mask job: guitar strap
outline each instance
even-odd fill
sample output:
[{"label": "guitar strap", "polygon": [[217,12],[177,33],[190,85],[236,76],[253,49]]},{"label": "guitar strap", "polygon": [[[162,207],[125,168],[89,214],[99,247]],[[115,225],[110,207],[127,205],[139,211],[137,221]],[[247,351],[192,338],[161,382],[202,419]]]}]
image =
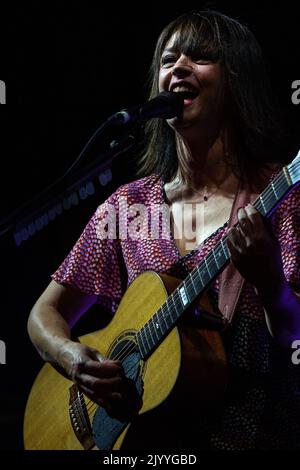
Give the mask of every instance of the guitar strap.
[{"label": "guitar strap", "polygon": [[[232,320],[237,303],[244,284],[244,279],[231,262],[230,262],[222,272],[220,279],[220,289],[219,294],[218,307],[226,320],[230,323]],[[253,203],[261,193],[264,188],[270,180],[271,174],[274,173],[274,166],[269,173],[264,175],[263,185],[258,187],[254,187],[246,183],[239,185],[235,199],[231,210],[231,214],[229,220],[229,228],[233,227],[237,222],[237,215],[238,209],[244,207],[249,203]]]}]

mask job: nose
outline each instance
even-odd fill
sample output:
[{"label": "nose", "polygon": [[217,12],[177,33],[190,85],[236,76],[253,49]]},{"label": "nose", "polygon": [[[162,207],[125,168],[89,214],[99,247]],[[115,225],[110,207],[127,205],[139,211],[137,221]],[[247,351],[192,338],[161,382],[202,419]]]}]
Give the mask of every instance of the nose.
[{"label": "nose", "polygon": [[192,73],[192,69],[189,58],[186,55],[182,54],[178,59],[174,65],[173,68],[173,75],[174,75],[179,78],[183,78],[188,76]]}]

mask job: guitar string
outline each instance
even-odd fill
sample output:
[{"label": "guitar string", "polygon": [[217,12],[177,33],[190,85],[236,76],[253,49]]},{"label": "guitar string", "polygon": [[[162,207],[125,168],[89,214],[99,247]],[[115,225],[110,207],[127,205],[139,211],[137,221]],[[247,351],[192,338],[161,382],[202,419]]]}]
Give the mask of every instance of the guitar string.
[{"label": "guitar string", "polygon": [[[115,358],[120,360],[127,356],[124,356],[124,354],[130,353],[136,348],[135,344],[127,345],[119,352],[119,356]],[[284,179],[286,183],[286,178],[284,172],[282,171],[278,178],[273,182],[273,187],[277,186],[278,190],[278,186],[282,181]],[[272,188],[268,188],[266,191],[265,199],[264,197],[265,203],[270,201],[273,197],[273,195],[272,194],[268,194],[268,190],[270,192]],[[153,339],[152,333],[157,330],[153,329],[152,328],[148,321],[147,324],[143,327],[144,329],[146,325],[150,325],[147,327],[151,337]],[[296,169],[299,165],[300,167],[300,162],[296,162],[295,167]],[[221,243],[222,241],[226,241],[227,236],[221,239]],[[194,270],[189,274],[188,278],[189,277],[192,277]],[[219,242],[215,248],[214,247],[213,251],[216,251],[217,248],[220,242]],[[177,293],[177,298],[178,296],[178,291],[176,290],[174,295],[173,296],[174,298]],[[89,410],[93,407],[93,403],[96,407],[97,406],[94,402],[90,401],[91,404],[92,402],[92,406]],[[173,301],[175,305],[175,310],[178,305],[175,304],[175,299],[173,299]],[[200,268],[202,264],[205,264],[202,262],[199,267],[194,269],[196,270],[195,271],[199,268]],[[260,202],[262,204],[262,208],[265,205]],[[187,286],[189,281],[186,281]],[[181,307],[181,300],[179,303]],[[212,254],[210,253],[207,258]],[[162,310],[163,306],[161,306]],[[209,266],[208,269],[209,271]],[[123,358],[122,357],[123,354]]]},{"label": "guitar string", "polygon": [[[186,279],[185,283],[188,288],[192,285],[193,281],[197,281],[195,279],[191,282],[187,279],[196,273],[193,271],[200,270],[201,266],[206,264],[208,268],[208,271],[210,270],[209,268],[212,268],[211,263],[212,259],[214,263],[214,265],[217,264],[215,260],[215,257],[213,252],[216,252],[219,248],[220,250],[221,242],[224,244],[228,237],[224,236],[218,243],[212,251],[206,258],[206,261],[202,261],[200,265],[191,272],[189,274]],[[265,201],[265,202],[269,202],[270,198],[272,197],[268,197]],[[176,306],[181,305],[181,301],[179,305],[178,302]],[[122,349],[119,354],[121,355],[122,353]],[[154,329],[153,328],[152,332],[156,330]],[[152,328],[150,325],[148,328]],[[173,292],[173,297],[174,297],[174,293]],[[178,294],[177,290],[176,293]]]},{"label": "guitar string", "polygon": [[[228,237],[226,236],[221,240],[207,257],[206,262],[204,261],[187,276],[188,277],[192,278],[193,273],[195,273],[202,265],[206,263],[209,272],[209,264],[212,260],[214,258],[213,253],[217,250],[218,246],[225,242]],[[122,360],[130,354],[137,346],[133,343],[129,344],[131,345],[126,345],[118,354],[114,359],[117,360]],[[272,182],[275,189],[281,189],[277,187],[280,186],[283,180],[284,180],[286,184],[286,177],[283,170],[282,170],[278,177]],[[274,190],[271,191],[271,187],[266,190],[266,193],[264,199],[265,203],[268,203],[274,196]],[[173,301],[176,308],[179,304],[181,307],[181,300],[178,293],[177,289],[169,298],[173,295]],[[86,406],[89,412],[94,406],[97,407],[98,405],[91,400],[88,400]],[[142,329],[147,325],[149,325],[147,328],[150,333],[151,338],[153,338],[152,333],[157,330],[151,326],[148,321]],[[186,279],[185,283],[188,288],[193,284],[193,279],[192,282]],[[300,168],[300,161],[295,163],[291,165],[296,167],[291,169],[293,170],[299,166]],[[176,294],[180,298],[178,303],[178,298],[174,299]],[[259,197],[257,200],[264,206]],[[167,301],[159,309],[163,310],[163,306]],[[214,265],[216,262],[214,259]],[[91,404],[91,407],[87,407]]]},{"label": "guitar string", "polygon": [[[131,345],[126,345],[118,354],[115,359],[116,359],[120,360],[125,358],[124,354],[129,354],[135,349],[136,345],[131,343]],[[280,185],[283,179],[284,179],[286,183],[286,179],[285,175],[283,171],[282,170],[278,178],[273,181],[273,186],[277,186],[277,190],[278,189],[278,185]],[[273,197],[274,191],[270,194],[267,193],[272,191],[270,187],[266,191],[265,203],[270,201]],[[148,321],[147,324],[142,328],[146,328],[144,327],[149,324],[148,328],[148,332],[150,332],[151,339],[152,337],[153,339],[152,333],[157,330],[153,329],[152,328]],[[216,251],[216,250],[218,246],[222,242],[226,241],[227,237],[225,237],[221,239],[221,240],[212,251]],[[192,274],[201,267],[202,264],[206,263],[202,262],[199,267],[194,269],[187,277],[192,277]],[[296,162],[293,166],[297,167],[300,166],[300,162]],[[177,297],[178,297],[178,293],[177,288],[174,294],[173,292],[173,296],[174,298],[177,293]],[[175,299],[173,299],[175,310],[178,305],[178,301],[176,305],[175,303]],[[95,406],[97,406],[95,403],[90,400],[91,401],[86,403],[92,403],[92,408],[94,403]],[[179,297],[179,304],[181,307],[181,301]],[[212,253],[210,253],[207,258],[208,259]],[[188,281],[186,281],[186,285],[188,286]],[[163,309],[163,306],[161,306],[160,309]],[[192,285],[193,281],[189,284]],[[258,200],[256,201],[259,201],[259,197]],[[211,261],[210,259],[208,262]],[[262,206],[263,208],[263,203]],[[209,266],[208,269],[209,271]]]},{"label": "guitar string", "polygon": [[[121,359],[121,355],[127,352],[129,353],[133,351],[135,349],[135,345],[133,343],[133,345],[131,344],[128,348],[128,346],[124,348],[123,349],[119,354],[120,354],[119,358]],[[150,335],[151,333],[151,325],[150,327]],[[92,402],[91,402],[92,404],[94,403]],[[97,406],[96,404],[95,406]],[[148,328],[149,330],[149,327]]]},{"label": "guitar string", "polygon": [[[201,262],[201,264],[187,276],[187,278],[185,282],[186,286],[189,287],[192,285],[193,281],[197,281],[196,280],[195,278],[191,283],[188,279],[188,277],[192,277],[194,271],[198,270],[202,267],[201,266],[206,264],[208,268],[208,271],[210,270],[209,268],[212,268],[211,263],[212,259],[216,265],[215,257],[213,252],[216,252],[219,248],[220,250],[221,242],[224,242],[223,243],[227,240],[227,236],[226,236],[222,238],[222,240],[215,247],[209,255],[207,256],[206,261]],[[152,332],[155,331],[155,327],[153,330],[151,326],[148,326]],[[269,196],[264,202],[268,202],[271,198]],[[120,354],[123,353],[121,349]],[[178,294],[177,290],[176,293]],[[172,297],[172,296],[173,295],[169,296]],[[174,293],[173,296],[174,298]],[[180,304],[181,306],[181,301]],[[178,307],[178,302],[177,305]]]},{"label": "guitar string", "polygon": [[[116,359],[121,359],[122,353],[125,358],[124,354],[127,353],[131,353],[135,348],[136,347],[135,344],[130,344],[132,345],[127,346],[122,350],[119,352],[119,356],[116,356]],[[155,327],[153,331],[151,325],[149,322],[145,325],[148,325],[148,334],[150,331],[150,335],[153,341],[153,337],[152,334],[154,330],[155,332]],[[89,412],[94,406],[97,407],[97,406],[98,405],[93,402],[91,401],[90,400],[91,406],[89,409]],[[177,305],[178,307],[178,303],[176,306],[175,301],[173,298],[174,305],[175,303],[175,309]],[[225,237],[220,241],[225,241]],[[277,183],[279,182],[279,178],[278,177]],[[214,250],[215,251],[218,245],[217,245]],[[191,275],[194,273],[192,272],[189,274]],[[267,199],[265,199],[265,203],[267,200]],[[175,293],[178,294],[178,292]],[[267,198],[270,199],[269,197]],[[180,304],[181,306],[181,301]]]}]

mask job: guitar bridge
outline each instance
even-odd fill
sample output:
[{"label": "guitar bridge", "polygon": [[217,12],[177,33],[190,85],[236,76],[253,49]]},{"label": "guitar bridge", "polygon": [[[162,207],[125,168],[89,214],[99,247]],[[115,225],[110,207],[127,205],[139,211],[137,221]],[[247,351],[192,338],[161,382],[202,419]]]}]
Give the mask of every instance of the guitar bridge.
[{"label": "guitar bridge", "polygon": [[70,394],[69,405],[69,414],[73,430],[77,438],[85,450],[88,450],[95,446],[94,441],[92,437],[92,431],[90,422],[84,398],[83,394],[79,391],[78,387],[75,383],[69,390]]}]

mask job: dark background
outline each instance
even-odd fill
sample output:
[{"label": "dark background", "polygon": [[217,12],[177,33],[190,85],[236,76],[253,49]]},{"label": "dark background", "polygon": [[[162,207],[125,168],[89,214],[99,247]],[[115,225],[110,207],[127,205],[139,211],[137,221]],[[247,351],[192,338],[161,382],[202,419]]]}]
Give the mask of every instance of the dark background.
[{"label": "dark background", "polygon": [[[73,3],[60,1],[37,5],[33,2],[15,6],[2,17],[1,58],[0,79],[7,82],[7,105],[0,108],[0,219],[6,216],[39,193],[42,189],[61,175],[72,163],[96,127],[110,115],[120,109],[140,103],[147,99],[146,79],[156,40],[162,28],[170,21],[185,11],[202,8],[202,3],[185,1],[183,6],[175,6],[175,2],[127,2],[121,8],[116,2],[107,7],[100,2]],[[71,248],[97,206],[120,184],[134,178],[130,159],[125,156],[114,161],[112,182],[103,188],[99,184],[95,195],[82,202],[79,206],[64,213],[33,237],[17,248],[10,230],[0,237],[1,271],[1,300],[0,339],[7,343],[7,365],[0,365],[0,449],[22,449],[22,426],[25,403],[33,381],[42,363],[29,341],[26,332],[27,317],[34,302],[49,282],[49,277]],[[289,134],[286,145],[286,153],[292,157],[299,145],[300,107],[291,103],[291,83],[299,78],[299,43],[298,39],[299,17],[292,1],[284,2],[284,8],[267,2],[243,2],[243,6],[234,6],[234,2],[213,2],[210,5],[247,23],[258,39],[262,47],[273,87]],[[85,162],[90,162],[102,152],[101,141]],[[100,312],[93,310],[93,321]]]}]

